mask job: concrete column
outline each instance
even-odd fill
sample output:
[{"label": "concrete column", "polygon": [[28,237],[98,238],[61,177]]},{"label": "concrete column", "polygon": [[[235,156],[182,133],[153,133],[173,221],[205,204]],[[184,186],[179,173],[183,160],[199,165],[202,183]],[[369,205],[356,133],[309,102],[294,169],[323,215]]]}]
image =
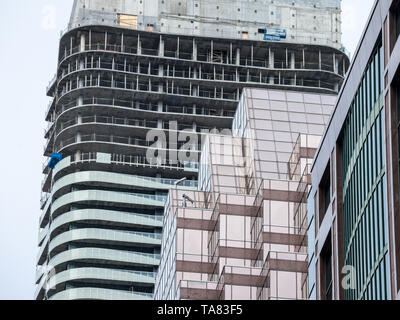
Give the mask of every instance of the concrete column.
[{"label": "concrete column", "polygon": [[230,57],[229,64],[233,64],[233,46],[231,41],[230,46]]},{"label": "concrete column", "polygon": [[197,43],[195,39],[193,39],[193,51],[192,60],[197,61],[198,53],[197,47]]},{"label": "concrete column", "polygon": [[80,39],[80,52],[84,52],[85,51],[86,39],[86,35],[83,33],[82,32]]},{"label": "concrete column", "polygon": [[196,67],[195,67],[192,69],[193,73],[193,77],[194,79],[198,79],[198,71]]},{"label": "concrete column", "polygon": [[79,149],[75,154],[75,160],[77,161],[81,161],[81,152]]},{"label": "concrete column", "polygon": [[139,56],[142,52],[142,50],[141,43],[140,34],[138,34],[138,38],[137,49],[137,53]]},{"label": "concrete column", "polygon": [[192,96],[198,96],[198,86],[197,85],[193,85],[191,91],[192,89]]},{"label": "concrete column", "polygon": [[288,68],[289,63],[288,60],[288,49],[286,49],[285,52],[286,60],[286,64],[285,68]]},{"label": "concrete column", "polygon": [[108,38],[108,34],[109,33],[105,32],[105,50],[107,50]]},{"label": "concrete column", "polygon": [[[159,113],[163,112],[163,103],[164,102],[160,101],[158,103],[158,112],[161,112]],[[159,120],[158,118],[157,123],[158,121],[157,125],[158,129],[162,129],[163,127],[163,122],[160,118]]]},{"label": "concrete column", "polygon": [[78,106],[82,106],[83,104],[83,96],[79,96],[77,99],[77,104]]},{"label": "concrete column", "polygon": [[91,50],[92,44],[92,32],[93,31],[89,30],[89,50]]},{"label": "concrete column", "polygon": [[[274,53],[270,48],[269,51],[269,62],[268,66],[270,69],[274,69]],[[274,76],[269,76],[269,81],[268,79],[269,84],[274,84]]]},{"label": "concrete column", "polygon": [[335,55],[337,54],[333,54],[333,69],[334,73],[338,74],[339,72],[339,60],[337,56]]},{"label": "concrete column", "polygon": [[343,74],[341,75],[345,76],[346,74],[346,64],[345,59],[342,60]]},{"label": "concrete column", "polygon": [[161,35],[160,37],[159,50],[159,56],[163,57],[164,56],[165,48],[165,44],[163,39]]},{"label": "concrete column", "polygon": [[269,76],[269,84],[274,84],[274,76]]},{"label": "concrete column", "polygon": [[81,134],[82,133],[78,132],[76,134],[76,142],[79,143],[82,141]]},{"label": "concrete column", "polygon": [[82,124],[82,116],[83,115],[79,114],[77,116],[77,124]]},{"label": "concrete column", "polygon": [[319,51],[319,68],[321,71],[322,67],[322,57],[320,49]]},{"label": "concrete column", "polygon": [[84,60],[80,60],[79,65],[79,69],[81,70],[85,69],[85,61]]},{"label": "concrete column", "polygon": [[339,92],[339,83],[335,83],[334,88],[335,92]]},{"label": "concrete column", "polygon": [[[164,67],[163,65],[159,65],[158,73],[159,77],[163,77],[164,75]],[[164,89],[164,88],[162,83],[159,84],[158,92],[163,93]]]},{"label": "concrete column", "polygon": [[296,83],[296,76],[294,76],[294,77],[290,79],[290,83],[293,87]]},{"label": "concrete column", "polygon": [[236,65],[240,65],[240,61],[241,55],[240,48],[237,48],[236,51]]},{"label": "concrete column", "polygon": [[295,54],[293,51],[290,55],[290,67],[291,69],[295,69]]},{"label": "concrete column", "polygon": [[270,48],[269,50],[269,67],[270,69],[274,69],[274,53]]}]

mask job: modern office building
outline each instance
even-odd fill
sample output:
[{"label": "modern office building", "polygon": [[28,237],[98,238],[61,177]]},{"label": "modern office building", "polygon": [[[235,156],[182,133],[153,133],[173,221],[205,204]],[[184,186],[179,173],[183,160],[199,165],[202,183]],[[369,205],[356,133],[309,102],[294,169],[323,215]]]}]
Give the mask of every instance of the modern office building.
[{"label": "modern office building", "polygon": [[399,180],[399,79],[400,45],[398,40],[400,20],[400,1],[380,0],[375,3],[348,74],[339,96],[335,111],[318,151],[312,170],[312,190],[308,198],[309,216],[310,287],[309,296],[313,299],[344,299],[351,300],[400,299],[400,253]]},{"label": "modern office building", "polygon": [[[322,94],[337,94],[350,63],[340,45],[340,1],[279,1],[235,2],[211,1],[127,1],[75,0],[70,23],[60,40],[57,72],[46,91],[52,99],[46,112],[47,122],[43,190],[41,205],[36,299],[150,299],[153,295],[156,273],[159,265],[164,206],[170,188],[197,190],[198,168],[202,143],[209,130],[219,131],[230,128],[243,87],[301,90]],[[188,141],[180,136],[189,130],[198,141]],[[190,151],[190,157],[178,158],[178,150]],[[329,23],[319,21],[323,16]],[[157,140],[161,135],[166,141]]]},{"label": "modern office building", "polygon": [[155,290],[155,299],[165,300],[194,299],[229,300],[273,300],[308,299],[307,212],[307,197],[310,185],[309,171],[311,163],[336,101],[336,96],[276,90],[245,89],[233,122],[233,136],[209,135],[203,149],[199,174],[199,191],[171,189],[165,209],[161,259]]}]

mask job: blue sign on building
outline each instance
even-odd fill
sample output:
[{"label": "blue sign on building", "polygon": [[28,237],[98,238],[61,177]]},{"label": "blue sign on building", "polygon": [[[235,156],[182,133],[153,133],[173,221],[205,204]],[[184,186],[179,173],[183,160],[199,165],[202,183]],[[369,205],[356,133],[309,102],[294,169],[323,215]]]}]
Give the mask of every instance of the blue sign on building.
[{"label": "blue sign on building", "polygon": [[281,41],[282,39],[286,39],[287,35],[287,34],[285,29],[265,29],[264,32],[264,40],[267,41]]}]

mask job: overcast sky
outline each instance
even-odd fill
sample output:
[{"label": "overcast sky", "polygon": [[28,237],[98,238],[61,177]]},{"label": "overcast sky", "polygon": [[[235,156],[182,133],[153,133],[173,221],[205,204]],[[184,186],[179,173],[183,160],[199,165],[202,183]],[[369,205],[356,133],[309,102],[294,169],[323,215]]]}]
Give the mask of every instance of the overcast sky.
[{"label": "overcast sky", "polygon": [[[59,34],[66,26],[72,6],[72,0],[0,0],[0,68],[1,72],[0,83],[1,96],[0,105],[3,118],[0,125],[0,237],[0,300],[9,299],[33,299],[35,288],[34,284],[36,256],[37,252],[38,221],[40,214],[39,202],[42,177],[41,171],[43,159],[42,155],[44,142],[43,133],[45,127],[44,114],[49,100],[44,93],[49,81],[56,72]],[[343,44],[353,54],[374,0],[343,0]]]}]

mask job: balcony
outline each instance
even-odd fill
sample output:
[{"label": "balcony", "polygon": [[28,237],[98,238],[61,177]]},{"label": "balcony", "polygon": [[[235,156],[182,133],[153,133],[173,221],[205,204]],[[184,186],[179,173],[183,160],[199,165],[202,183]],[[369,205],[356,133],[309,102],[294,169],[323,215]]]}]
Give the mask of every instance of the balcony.
[{"label": "balcony", "polygon": [[49,193],[51,190],[52,171],[51,169],[50,169],[51,170],[47,173],[46,173],[41,185],[41,189],[43,193],[44,192]]},{"label": "balcony", "polygon": [[[121,53],[133,55],[138,55],[151,58],[157,57],[167,60],[182,60],[182,64],[186,61],[194,61],[219,65],[246,67],[259,68],[269,70],[274,69],[278,69],[282,70],[287,69],[305,70],[326,71],[334,73],[343,77],[344,76],[342,68],[334,69],[333,63],[330,63],[329,58],[325,57],[321,63],[312,63],[307,61],[311,59],[309,55],[318,54],[318,50],[310,48],[306,48],[304,60],[301,52],[298,52],[295,62],[291,62],[286,59],[275,59],[274,63],[271,65],[268,59],[264,59],[265,55],[262,54],[256,57],[252,57],[249,55],[245,57],[241,57],[237,66],[236,63],[236,56],[231,56],[229,60],[227,55],[223,56],[213,55],[205,53],[211,48],[204,49],[197,52],[197,56],[194,55],[192,50],[185,51],[181,48],[178,50],[167,50],[161,51],[157,48],[147,48],[142,46],[140,52],[137,46],[123,46],[116,44],[107,44],[103,43],[95,43],[85,46],[85,52],[96,51],[100,51],[112,53]],[[60,58],[61,63],[70,56],[81,52],[81,46],[75,46],[66,50]],[[282,57],[284,57],[286,48],[273,48]],[[263,48],[268,56],[266,48]],[[340,52],[335,53],[339,56]]]},{"label": "balcony", "polygon": [[44,135],[45,139],[48,139],[52,133],[52,130],[53,132],[55,122],[50,121],[50,122],[47,123],[47,126],[45,130],[44,131]]},{"label": "balcony", "polygon": [[51,113],[54,111],[56,103],[56,97],[52,98],[48,104],[47,109],[46,107],[45,117],[46,121],[50,122],[51,120]]},{"label": "balcony", "polygon": [[133,102],[132,100],[125,100],[101,98],[94,97],[92,98],[85,98],[82,105],[79,105],[74,101],[67,103],[60,104],[57,114],[57,118],[63,113],[73,108],[89,106],[107,106],[119,108],[127,108],[135,110],[156,113],[171,113],[194,116],[227,117],[233,118],[236,112],[232,110],[226,110],[218,106],[214,108],[204,107],[195,109],[191,106],[183,106],[163,105],[162,111],[159,111],[158,105]]},{"label": "balcony", "polygon": [[221,291],[217,289],[219,283],[202,281],[197,281],[181,280],[178,286],[175,297],[181,300],[219,300],[221,293]]},{"label": "balcony", "polygon": [[[111,80],[108,78],[99,76],[101,77],[87,79],[81,82],[74,77],[73,79],[63,86],[61,91],[59,101],[67,94],[76,90],[86,88],[105,88],[118,89],[141,93],[151,93],[155,95],[165,95],[165,94],[178,96],[184,98],[195,98],[199,100],[208,99],[216,100],[217,99],[232,103],[237,103],[239,97],[236,90],[227,92],[222,88],[209,90],[203,89],[196,90],[185,83],[180,86],[175,86],[172,81],[164,81],[160,80],[154,81],[139,81],[138,77],[127,80],[120,78]],[[160,91],[160,86],[162,86],[162,91]]]},{"label": "balcony", "polygon": [[42,192],[41,196],[40,205],[42,210],[44,206],[47,202],[51,195],[51,193],[46,192]]},{"label": "balcony", "polygon": [[53,97],[55,92],[57,81],[57,75],[56,73],[50,81],[46,89],[46,91],[47,95]]},{"label": "balcony", "polygon": [[[307,282],[308,268],[308,263],[307,254],[300,253],[278,252],[270,251],[265,261],[262,271],[262,275],[267,278],[266,285],[260,293],[260,298],[263,300],[302,300],[307,298],[307,289],[303,284]],[[270,283],[270,279],[277,279],[274,283]]]},{"label": "balcony", "polygon": [[132,291],[113,290],[109,289],[91,288],[72,288],[58,293],[52,296],[51,296],[49,300],[152,300],[154,294],[150,294]]},{"label": "balcony", "polygon": [[[58,141],[56,147],[57,153],[62,153],[63,150],[76,144],[89,143],[108,143],[131,147],[142,148],[146,149],[149,148],[158,148],[154,146],[154,142],[148,141],[148,140],[131,137],[125,137],[109,135],[103,135],[94,133],[92,134],[81,136],[79,140],[76,136]],[[182,150],[180,149],[186,142],[179,142],[172,145],[166,146],[162,146],[158,149],[173,149],[182,151],[186,151],[198,154],[201,149],[201,144],[197,145],[195,150],[191,150],[187,149]]]},{"label": "balcony", "polygon": [[[199,168],[199,163],[195,162],[172,163],[168,160],[163,164],[150,164],[145,156],[136,156],[120,154],[111,154],[111,163],[119,166],[130,167],[134,166],[137,167],[145,167],[164,168],[181,170],[186,171],[197,172]],[[72,156],[68,157],[61,161],[59,165],[55,168],[54,175],[58,174],[61,170],[72,165],[77,165],[88,162],[97,162],[97,153],[82,153],[80,157]],[[187,186],[194,187],[196,183],[192,181],[183,182],[183,186]]]}]

